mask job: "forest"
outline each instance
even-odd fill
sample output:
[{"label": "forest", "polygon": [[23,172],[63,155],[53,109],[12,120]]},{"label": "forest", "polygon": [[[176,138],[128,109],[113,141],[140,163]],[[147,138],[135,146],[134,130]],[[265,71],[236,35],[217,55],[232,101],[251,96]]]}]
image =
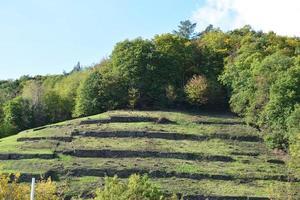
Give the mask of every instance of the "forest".
[{"label": "forest", "polygon": [[255,31],[249,26],[225,32],[211,25],[199,33],[195,31],[196,25],[187,20],[180,22],[178,29],[170,33],[156,35],[150,39],[138,38],[119,42],[115,46],[109,57],[90,67],[82,67],[79,62],[71,71],[58,75],[32,76],[23,76],[16,80],[0,80],[0,137],[5,137],[26,129],[31,128],[78,117],[87,116],[115,109],[144,109],[148,110],[185,108],[194,109],[210,109],[229,110],[244,118],[246,123],[259,129],[263,135],[265,141],[270,148],[290,153],[295,159],[299,159],[300,141],[300,38],[283,36],[270,32]]}]

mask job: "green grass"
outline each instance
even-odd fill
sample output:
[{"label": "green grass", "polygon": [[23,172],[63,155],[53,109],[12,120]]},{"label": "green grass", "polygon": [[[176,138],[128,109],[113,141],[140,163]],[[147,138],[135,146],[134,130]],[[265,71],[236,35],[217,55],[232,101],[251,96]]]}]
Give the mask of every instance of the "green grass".
[{"label": "green grass", "polygon": [[[157,170],[167,172],[186,173],[193,174],[197,173],[204,174],[230,175],[235,178],[232,180],[216,180],[208,179],[198,180],[178,178],[154,178],[153,181],[168,192],[179,192],[185,194],[195,194],[223,196],[227,195],[240,196],[256,196],[267,197],[270,185],[285,186],[285,182],[270,180],[259,180],[274,175],[287,175],[286,165],[272,164],[266,161],[270,159],[279,159],[261,142],[251,142],[216,139],[211,139],[203,141],[179,140],[171,140],[155,138],[98,138],[75,136],[72,142],[67,142],[48,140],[25,142],[17,142],[17,138],[28,137],[36,137],[71,136],[72,131],[76,130],[81,131],[156,131],[168,133],[173,132],[180,134],[190,134],[208,136],[215,134],[227,134],[231,136],[263,136],[255,129],[245,125],[224,125],[217,123],[232,122],[242,122],[241,119],[229,114],[210,113],[192,113],[172,111],[112,111],[97,115],[67,121],[48,126],[44,129],[34,131],[33,129],[27,130],[15,135],[0,140],[0,154],[18,153],[27,154],[38,154],[51,153],[55,151],[76,150],[101,150],[146,151],[189,153],[198,153],[206,155],[217,155],[233,157],[234,162],[218,162],[163,158],[81,158],[59,154],[57,158],[49,160],[42,159],[0,160],[0,173],[19,173],[46,174],[49,170],[56,171],[60,176],[59,185],[63,186],[67,185],[66,194],[75,196],[85,192],[91,192],[103,183],[103,177],[96,177],[92,176],[82,177],[69,176],[68,172],[77,169],[112,169],[116,170],[139,169],[151,171]],[[123,116],[164,117],[175,122],[175,124],[158,124],[149,122],[131,123],[117,123],[80,125],[80,121],[91,119],[107,119],[111,116]],[[236,153],[258,153],[258,156],[234,155]],[[215,122],[215,124],[206,125],[197,123],[198,121]],[[242,182],[241,179],[251,178],[256,177],[256,181]]]}]

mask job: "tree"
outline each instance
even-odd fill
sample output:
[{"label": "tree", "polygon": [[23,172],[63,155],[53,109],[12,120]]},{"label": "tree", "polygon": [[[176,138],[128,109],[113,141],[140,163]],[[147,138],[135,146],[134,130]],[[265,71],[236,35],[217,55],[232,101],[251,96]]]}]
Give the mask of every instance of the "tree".
[{"label": "tree", "polygon": [[167,97],[172,89],[173,96],[177,96],[174,101],[182,102],[183,98],[183,93],[184,85],[197,70],[195,61],[196,53],[196,47],[189,40],[173,34],[164,34],[160,35],[157,35],[153,40],[156,50],[159,54],[159,68],[160,80],[164,86],[164,87],[167,92]]},{"label": "tree", "polygon": [[4,135],[5,137],[6,132],[4,122],[4,116],[3,105],[0,105],[0,137],[1,139]]},{"label": "tree", "polygon": [[73,73],[58,79],[54,78],[49,78],[49,83],[46,79],[44,82],[44,85],[46,89],[46,92],[53,90],[63,99],[64,99],[65,103],[69,105],[66,106],[71,109],[67,112],[73,112],[75,109],[75,102],[77,94],[77,91],[81,83],[88,77],[91,72],[90,70],[84,70],[82,71]]},{"label": "tree", "polygon": [[127,92],[131,88],[137,90],[139,99],[136,100],[138,107],[148,107],[161,104],[161,97],[163,93],[164,89],[162,82],[164,81],[164,74],[158,73],[160,72],[159,63],[159,55],[155,48],[154,44],[151,41],[138,38],[132,41],[126,40],[117,44],[114,49],[111,56],[111,60],[112,70],[117,76],[121,77],[124,85],[127,89]]},{"label": "tree", "polygon": [[70,74],[76,72],[82,71],[82,68],[80,62],[78,61],[77,63],[73,68],[70,73]]},{"label": "tree", "polygon": [[33,126],[39,126],[43,125],[48,122],[47,121],[43,103],[42,101],[44,93],[44,88],[42,82],[43,82],[42,78],[37,77],[33,80],[27,81],[24,86],[22,92],[22,98],[26,99],[29,102],[32,109],[33,119]]},{"label": "tree", "polygon": [[48,91],[43,97],[43,103],[45,111],[47,117],[47,121],[51,123],[65,120],[71,118],[72,113],[71,115],[72,108],[69,106],[71,106],[66,99],[63,98],[54,91]]},{"label": "tree", "polygon": [[290,138],[288,132],[288,127],[287,120],[293,111],[296,104],[300,103],[300,67],[299,69],[300,58],[297,54],[297,47],[300,41],[292,40],[279,36],[272,32],[265,34],[261,32],[253,32],[250,27],[245,27],[231,32],[230,40],[235,40],[233,43],[234,51],[229,53],[225,61],[226,64],[221,76],[219,77],[223,84],[229,86],[231,95],[230,100],[230,104],[233,111],[244,117],[246,122],[256,125],[269,132],[266,136],[266,140],[270,147],[288,150],[288,146]]},{"label": "tree", "polygon": [[195,41],[198,49],[198,58],[197,62],[199,66],[199,72],[205,74],[207,77],[216,79],[220,75],[224,68],[224,59],[231,54],[230,53],[234,47],[237,42],[229,35],[219,30],[210,30],[210,31],[202,34],[200,38]]},{"label": "tree", "polygon": [[19,95],[20,89],[21,89],[20,82],[21,81],[17,81],[9,80],[7,81],[0,81],[0,104],[2,104],[14,98]]},{"label": "tree", "polygon": [[8,127],[11,132],[10,134],[13,133],[30,128],[32,125],[32,111],[30,107],[29,101],[24,99],[20,97],[17,97],[5,103],[3,110],[4,110],[4,124]]},{"label": "tree", "polygon": [[189,80],[186,86],[185,87],[185,92],[190,103],[194,103],[200,105],[202,105],[207,104],[207,103],[209,99],[208,95],[209,93],[209,87],[208,82],[206,78],[202,76],[193,76],[193,78]]},{"label": "tree", "polygon": [[197,24],[195,23],[193,23],[189,20],[184,20],[186,21],[181,21],[179,25],[178,26],[178,30],[174,30],[173,33],[181,37],[188,39],[194,39],[197,35],[197,33],[195,33],[195,29]]},{"label": "tree", "polygon": [[223,108],[224,94],[220,86],[213,81],[206,78],[205,76],[201,75],[194,75],[187,83],[185,87],[185,93],[187,97],[187,99],[190,104],[199,105],[212,105],[216,106],[220,108]]},{"label": "tree", "polygon": [[102,81],[102,77],[100,73],[96,71],[92,73],[91,73],[78,89],[78,94],[76,100],[75,112],[75,116],[79,116],[90,115],[98,113],[104,111],[101,107],[101,101],[99,93],[101,89]]}]

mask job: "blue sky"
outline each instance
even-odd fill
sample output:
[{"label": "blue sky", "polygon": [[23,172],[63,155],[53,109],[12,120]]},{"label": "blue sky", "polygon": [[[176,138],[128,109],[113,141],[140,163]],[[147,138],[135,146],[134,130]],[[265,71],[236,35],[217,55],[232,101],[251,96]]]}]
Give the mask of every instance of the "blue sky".
[{"label": "blue sky", "polygon": [[189,19],[198,23],[198,30],[203,30],[207,25],[211,24],[224,30],[237,28],[249,23],[256,30],[268,31],[272,30],[279,34],[293,36],[300,36],[300,26],[297,26],[300,15],[300,0],[294,0],[165,0],[6,0],[0,0],[0,79],[18,78],[22,75],[53,74],[63,73],[63,70],[70,71],[79,60],[83,66],[89,66],[100,61],[104,57],[108,56],[116,43],[127,38],[131,39],[139,36],[150,38],[157,34],[169,32],[176,28],[181,20]]},{"label": "blue sky", "polygon": [[171,31],[176,28],[180,20],[188,19],[196,8],[202,3],[196,0],[81,0],[11,0],[9,1],[0,1],[0,79],[16,78],[26,74],[34,75],[39,74],[53,74],[60,73],[71,70],[76,63],[80,61],[82,65],[90,65],[98,62],[104,57],[109,55],[116,42],[129,38],[134,38],[140,36],[150,39],[153,35]]}]

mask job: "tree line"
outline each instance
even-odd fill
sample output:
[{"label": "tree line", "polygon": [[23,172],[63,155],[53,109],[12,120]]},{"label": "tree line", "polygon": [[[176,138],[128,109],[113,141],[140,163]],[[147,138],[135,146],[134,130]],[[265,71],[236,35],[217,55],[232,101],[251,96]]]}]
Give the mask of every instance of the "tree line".
[{"label": "tree line", "polygon": [[296,37],[279,36],[272,32],[265,33],[260,31],[255,31],[249,26],[225,32],[210,25],[203,31],[199,33],[195,32],[196,25],[188,21],[182,21],[175,32],[157,35],[150,39],[137,38],[132,40],[125,40],[116,44],[110,56],[94,66],[82,69],[78,63],[71,72],[58,75],[37,76],[33,77],[24,76],[16,80],[6,80],[0,82],[0,135],[5,136],[29,128],[73,118],[95,114],[108,110],[122,108],[145,108],[149,109],[174,108],[185,106],[202,107],[224,107],[229,106],[232,111],[245,118],[246,122],[264,130],[267,143],[272,148],[287,150],[289,145],[294,143],[300,130],[300,39]]}]

